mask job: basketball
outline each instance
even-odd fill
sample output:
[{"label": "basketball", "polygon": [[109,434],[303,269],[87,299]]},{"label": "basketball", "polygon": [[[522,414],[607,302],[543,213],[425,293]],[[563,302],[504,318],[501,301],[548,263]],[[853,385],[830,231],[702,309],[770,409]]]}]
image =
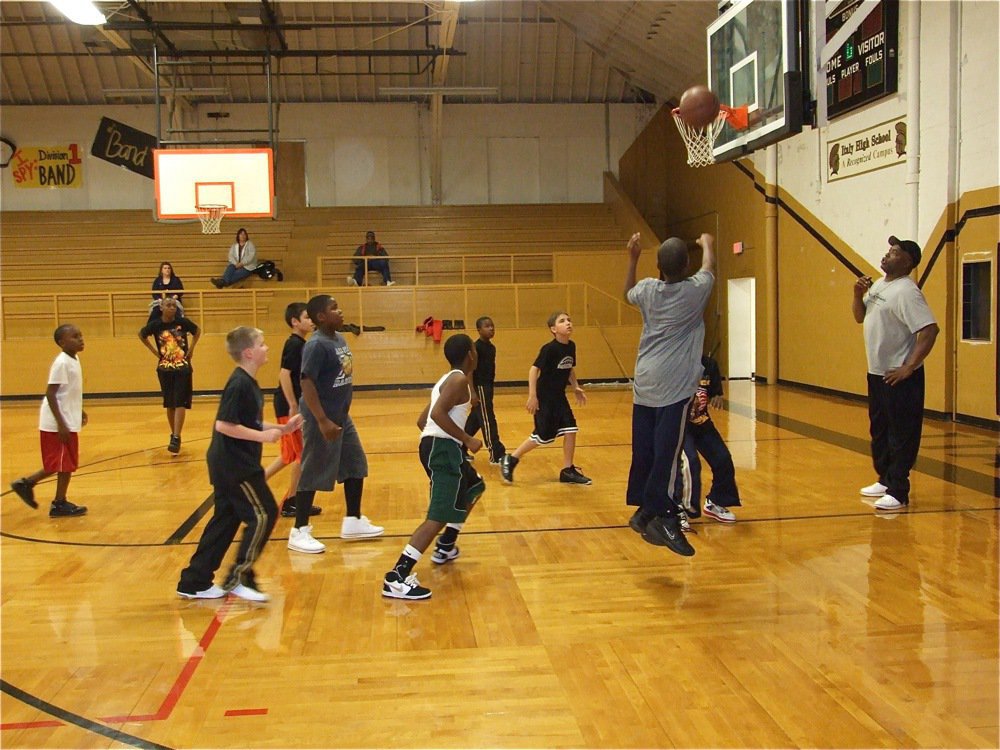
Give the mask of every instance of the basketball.
[{"label": "basketball", "polygon": [[682,95],[679,106],[679,112],[681,119],[690,126],[698,128],[707,126],[715,120],[720,110],[720,102],[715,93],[703,85],[696,85],[686,90]]}]

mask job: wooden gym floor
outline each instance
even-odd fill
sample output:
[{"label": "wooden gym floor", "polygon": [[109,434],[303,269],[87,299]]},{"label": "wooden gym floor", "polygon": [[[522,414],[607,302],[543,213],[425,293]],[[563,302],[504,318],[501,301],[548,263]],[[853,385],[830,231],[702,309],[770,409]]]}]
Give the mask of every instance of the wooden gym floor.
[{"label": "wooden gym floor", "polygon": [[[461,559],[442,568],[423,559],[415,572],[435,593],[428,602],[383,601],[379,583],[426,509],[426,479],[418,465],[414,421],[428,393],[357,394],[353,412],[371,461],[363,511],[388,530],[381,540],[346,543],[338,539],[343,494],[320,494],[316,534],[329,545],[325,555],[305,556],[285,549],[290,519],[281,519],[258,567],[259,581],[274,599],[265,607],[234,600],[183,602],[174,595],[177,577],[199,538],[210,493],[204,461],[216,401],[197,400],[176,459],[166,452],[166,419],[157,401],[88,401],[90,424],[82,433],[82,467],[71,483],[69,498],[91,508],[86,518],[48,519],[51,482],[37,489],[42,508],[33,512],[9,491],[2,499],[2,679],[0,743],[3,747],[304,747],[998,747],[998,516],[995,433],[938,422],[927,422],[909,512],[880,518],[856,491],[871,480],[864,405],[783,388],[732,383],[727,410],[714,415],[734,454],[744,505],[735,526],[697,519],[693,559],[647,545],[628,528],[623,496],[630,455],[630,393],[593,388],[590,403],[576,411],[581,426],[577,462],[595,481],[591,488],[559,485],[560,447],[528,454],[508,487],[481,454],[477,462],[490,487],[460,540]],[[3,404],[2,486],[37,467],[37,402]],[[502,435],[512,450],[530,430],[522,391],[502,390],[497,399]],[[280,498],[288,478],[280,473],[271,483]]]}]

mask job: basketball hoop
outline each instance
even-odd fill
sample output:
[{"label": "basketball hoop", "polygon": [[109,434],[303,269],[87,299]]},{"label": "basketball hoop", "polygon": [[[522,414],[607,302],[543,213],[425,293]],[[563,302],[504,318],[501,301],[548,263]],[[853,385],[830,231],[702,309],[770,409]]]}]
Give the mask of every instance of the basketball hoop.
[{"label": "basketball hoop", "polygon": [[672,114],[676,125],[686,145],[688,153],[687,164],[692,167],[705,167],[715,163],[713,150],[715,141],[727,123],[737,130],[747,129],[749,117],[747,104],[733,109],[721,104],[719,113],[714,121],[703,127],[694,127],[685,122],[681,117],[679,108],[672,109]]},{"label": "basketball hoop", "polygon": [[202,234],[220,234],[220,223],[229,207],[222,204],[200,204],[196,208],[202,227]]}]

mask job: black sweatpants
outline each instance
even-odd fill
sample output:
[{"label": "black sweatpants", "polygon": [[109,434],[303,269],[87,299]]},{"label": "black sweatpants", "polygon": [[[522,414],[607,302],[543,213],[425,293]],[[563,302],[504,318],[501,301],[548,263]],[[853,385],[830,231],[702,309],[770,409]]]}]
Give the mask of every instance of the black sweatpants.
[{"label": "black sweatpants", "polygon": [[499,435],[493,404],[494,396],[494,386],[481,385],[476,387],[479,404],[477,408],[473,409],[467,420],[465,428],[467,434],[473,436],[482,428],[483,441],[489,452],[491,462],[498,462],[506,453],[506,449]]},{"label": "black sweatpants", "polygon": [[215,486],[214,514],[204,530],[189,564],[181,573],[178,590],[188,593],[195,593],[209,588],[241,523],[246,525],[236,558],[222,586],[228,590],[239,584],[256,587],[252,566],[259,557],[270,536],[278,511],[275,500],[264,479],[262,470],[236,486]]},{"label": "black sweatpants", "polygon": [[675,495],[675,486],[681,451],[683,447],[688,410],[691,401],[691,397],[663,407],[649,407],[633,404],[632,425],[632,458],[626,492],[626,504],[632,506],[640,506],[648,516],[677,516],[680,506]]},{"label": "black sweatpants", "polygon": [[910,487],[909,474],[917,458],[921,438],[925,388],[925,375],[923,367],[919,367],[910,377],[893,386],[885,383],[882,376],[869,373],[867,377],[868,387],[871,446],[873,465],[881,483],[887,487],[887,493],[903,504],[908,504]]}]

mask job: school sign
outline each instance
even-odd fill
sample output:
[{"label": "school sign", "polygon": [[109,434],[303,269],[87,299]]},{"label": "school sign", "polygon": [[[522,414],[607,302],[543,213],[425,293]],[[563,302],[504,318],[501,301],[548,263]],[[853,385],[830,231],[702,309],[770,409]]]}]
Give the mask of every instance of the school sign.
[{"label": "school sign", "polygon": [[65,145],[45,146],[30,146],[18,148],[11,159],[10,166],[15,188],[80,188],[83,183],[83,164],[79,154],[79,145],[74,143]]},{"label": "school sign", "polygon": [[827,142],[828,167],[827,172],[827,182],[833,182],[906,162],[907,134],[905,116],[851,134],[842,138]]}]

